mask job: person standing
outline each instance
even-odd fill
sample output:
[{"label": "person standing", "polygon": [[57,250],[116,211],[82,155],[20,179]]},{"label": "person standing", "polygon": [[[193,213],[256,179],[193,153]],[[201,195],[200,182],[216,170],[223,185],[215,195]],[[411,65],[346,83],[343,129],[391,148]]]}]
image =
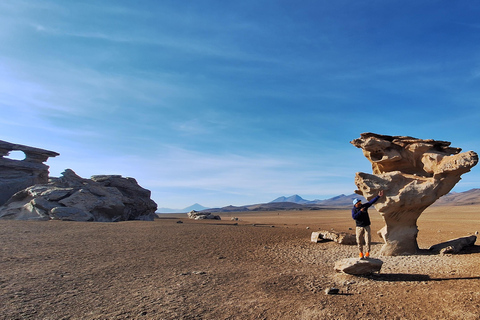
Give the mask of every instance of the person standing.
[{"label": "person standing", "polygon": [[[372,200],[362,205],[361,199],[356,198],[353,200],[352,217],[356,223],[356,238],[357,244],[359,251],[359,255],[360,259],[369,258],[370,256],[370,251],[371,235],[370,224],[371,224],[368,212],[368,208],[374,204],[379,198],[383,196],[383,189]],[[364,241],[366,249],[364,256],[363,249],[363,245]]]}]

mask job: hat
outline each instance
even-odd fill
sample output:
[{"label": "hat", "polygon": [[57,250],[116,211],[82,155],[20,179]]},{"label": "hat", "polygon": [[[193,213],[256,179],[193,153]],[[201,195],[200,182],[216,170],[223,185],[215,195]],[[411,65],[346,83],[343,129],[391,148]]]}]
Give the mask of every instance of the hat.
[{"label": "hat", "polygon": [[361,200],[357,198],[353,199],[353,205],[358,204],[356,203],[361,202]]}]

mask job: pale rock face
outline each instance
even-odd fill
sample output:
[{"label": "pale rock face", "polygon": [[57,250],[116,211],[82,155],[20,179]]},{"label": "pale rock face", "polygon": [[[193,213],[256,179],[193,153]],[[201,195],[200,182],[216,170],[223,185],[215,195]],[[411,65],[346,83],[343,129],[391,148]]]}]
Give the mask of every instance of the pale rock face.
[{"label": "pale rock face", "polygon": [[92,179],[85,179],[78,176],[72,170],[67,169],[60,178],[51,178],[49,183],[34,185],[16,193],[0,208],[0,219],[43,220],[54,219],[80,221],[100,221],[153,220],[156,215],[157,204],[150,197],[150,191],[145,189],[138,185],[134,178],[125,178],[115,175],[93,176]]},{"label": "pale rock face", "polygon": [[412,137],[379,135],[372,133],[362,133],[360,138],[350,142],[355,146],[362,149],[363,153],[372,164],[373,174],[358,172],[355,178],[355,183],[358,188],[355,192],[370,200],[377,195],[380,190],[384,190],[384,196],[374,204],[376,210],[380,212],[386,224],[379,232],[385,243],[381,251],[382,256],[413,254],[418,250],[417,239],[418,229],[416,223],[418,218],[422,212],[439,198],[449,192],[461,178],[461,175],[467,172],[478,163],[478,155],[472,151],[461,153],[461,149],[450,147],[450,142],[442,141],[417,139]]}]

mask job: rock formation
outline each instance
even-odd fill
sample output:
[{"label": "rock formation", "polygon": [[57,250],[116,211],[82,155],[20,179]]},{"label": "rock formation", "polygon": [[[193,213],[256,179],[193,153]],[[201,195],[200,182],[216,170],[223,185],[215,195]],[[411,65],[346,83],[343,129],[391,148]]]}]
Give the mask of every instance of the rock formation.
[{"label": "rock formation", "polygon": [[442,243],[431,246],[428,250],[438,253],[443,254],[456,254],[463,250],[466,247],[473,246],[478,238],[474,235],[453,239]]},{"label": "rock formation", "polygon": [[355,245],[356,243],[356,236],[353,234],[342,232],[338,232],[323,230],[315,232],[312,232],[311,237],[311,242],[315,242],[316,243],[323,240],[330,240],[336,242],[340,244],[349,245]]},{"label": "rock formation", "polygon": [[210,212],[197,211],[193,210],[189,212],[188,211],[187,216],[191,219],[197,220],[210,219],[221,220],[221,217],[218,215],[214,215]]},{"label": "rock formation", "polygon": [[347,258],[335,262],[334,271],[355,275],[365,275],[380,271],[384,261],[377,259],[369,259],[361,260],[357,258]]},{"label": "rock formation", "polygon": [[418,218],[422,212],[439,198],[449,192],[460,179],[461,175],[469,171],[478,161],[478,155],[472,151],[461,153],[461,149],[450,147],[450,142],[429,139],[425,140],[403,136],[390,136],[371,133],[363,133],[360,138],[350,142],[355,146],[362,149],[365,156],[372,164],[373,174],[358,172],[355,177],[356,193],[364,196],[367,200],[371,200],[380,190],[384,190],[385,196],[373,205],[383,217],[386,225],[379,232],[385,243],[381,251],[382,256],[413,254],[418,250],[417,238],[418,230],[416,223]]},{"label": "rock formation", "polygon": [[[49,167],[43,163],[50,157],[54,157],[59,155],[58,153],[51,151],[7,142],[0,140],[0,206],[4,204],[12,195],[19,191],[36,184],[43,184],[48,182]],[[9,155],[11,151],[22,151],[25,155],[25,160],[16,160],[10,159],[3,157]]]},{"label": "rock formation", "polygon": [[143,188],[132,178],[124,178],[118,175],[104,175],[94,176],[90,179],[81,178],[68,168],[60,178],[51,178],[48,183],[34,185],[16,193],[0,209],[0,219],[20,219],[27,220],[31,219],[44,220],[55,219],[81,221],[102,221],[153,220],[156,215],[157,204],[150,197],[150,191]]}]

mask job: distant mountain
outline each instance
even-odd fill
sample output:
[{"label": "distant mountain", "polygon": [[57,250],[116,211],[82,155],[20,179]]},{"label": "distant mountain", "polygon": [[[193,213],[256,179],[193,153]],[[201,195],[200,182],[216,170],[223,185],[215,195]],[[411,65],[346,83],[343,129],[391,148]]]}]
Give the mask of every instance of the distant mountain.
[{"label": "distant mountain", "polygon": [[306,200],[298,195],[294,195],[287,197],[283,196],[276,199],[270,202],[271,203],[291,202],[294,203],[308,205],[336,206],[344,206],[351,205],[354,198],[358,197],[360,198],[361,196],[355,194],[345,195],[343,194],[329,199],[323,200]]},{"label": "distant mountain", "polygon": [[258,211],[267,211],[290,210],[303,210],[308,208],[304,205],[291,202],[269,202],[271,203],[256,204],[252,205],[240,206],[230,206],[219,208],[212,208],[205,211],[212,212],[235,212]]},{"label": "distant mountain", "polygon": [[205,207],[197,203],[194,203],[196,204],[190,206],[183,209],[179,209],[163,208],[158,208],[157,211],[159,213],[185,213],[189,212],[193,210],[198,211],[206,210],[210,208],[206,207]]},{"label": "distant mountain", "polygon": [[271,203],[287,202],[291,202],[295,203],[300,204],[308,203],[309,201],[304,199],[298,195],[293,195],[288,197],[282,196],[270,202]]},{"label": "distant mountain", "polygon": [[[257,204],[241,206],[230,206],[219,208],[207,208],[196,203],[189,207],[182,209],[159,208],[156,212],[163,213],[185,213],[194,210],[198,211],[221,212],[236,212],[259,211],[301,210],[341,209],[344,210],[350,208],[354,198],[359,198],[365,201],[365,199],[361,196],[354,193],[349,195],[344,194],[323,200],[307,200],[298,195],[293,195],[288,197],[282,196],[268,203]],[[459,193],[453,192],[442,197],[435,202],[432,206],[453,206],[476,205],[480,205],[480,189],[473,189],[468,191]]]},{"label": "distant mountain", "polygon": [[361,196],[354,193],[349,195],[344,195],[344,194],[324,200],[317,200],[316,204],[320,204],[326,206],[352,206],[353,204],[353,199],[355,198],[359,198],[365,201],[365,199]]},{"label": "distant mountain", "polygon": [[434,203],[433,206],[453,206],[476,205],[480,205],[480,189],[476,188],[471,190],[459,193],[453,192],[443,196]]}]

